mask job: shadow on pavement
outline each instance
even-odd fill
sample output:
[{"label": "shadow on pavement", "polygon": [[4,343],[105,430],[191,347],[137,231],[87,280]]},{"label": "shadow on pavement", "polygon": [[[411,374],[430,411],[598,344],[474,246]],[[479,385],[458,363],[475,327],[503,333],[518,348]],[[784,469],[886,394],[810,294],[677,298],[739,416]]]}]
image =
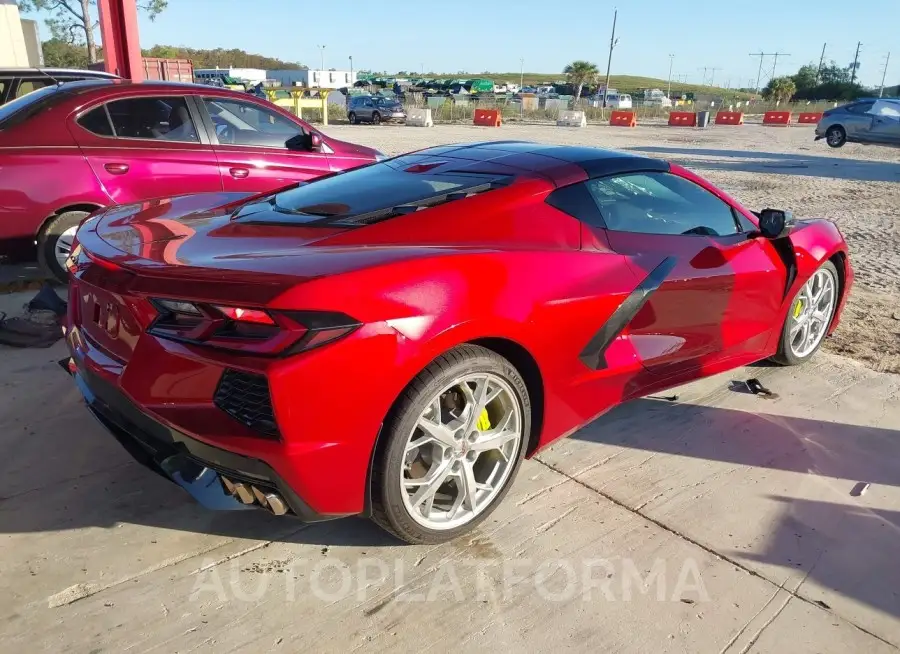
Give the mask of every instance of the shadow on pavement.
[{"label": "shadow on pavement", "polygon": [[[619,407],[570,438],[653,453],[674,455],[761,469],[792,472],[814,478],[831,478],[841,490],[821,500],[768,494],[761,498],[778,504],[778,514],[750,550],[720,551],[735,560],[773,565],[805,574],[804,590],[812,582],[852,601],[861,602],[894,617],[900,617],[900,569],[896,565],[896,544],[900,538],[900,511],[871,509],[863,499],[849,496],[856,482],[900,488],[900,431],[646,399],[641,399]],[[750,490],[746,495],[749,500],[759,500],[761,495]],[[807,481],[800,480],[790,487],[810,487]],[[814,591],[800,593],[815,599]],[[749,511],[748,520],[760,516]],[[605,492],[614,494],[607,485]]]},{"label": "shadow on pavement", "polygon": [[[182,489],[134,463],[114,440],[89,417],[71,389],[64,392],[58,417],[38,420],[21,437],[0,433],[6,455],[1,462],[0,534],[63,532],[90,527],[108,529],[122,523],[197,534],[309,544],[387,547],[399,544],[367,520],[350,519],[305,526],[294,520],[275,517],[261,511],[213,512],[200,509]],[[850,488],[857,480],[877,485],[900,486],[899,433],[891,430],[644,399],[619,407],[570,437],[578,440],[643,451],[840,480]],[[779,524],[750,550],[734,554],[733,558],[765,562],[804,572],[821,585],[894,616],[900,616],[900,573],[892,561],[900,531],[900,513],[893,511],[874,511],[848,496],[845,504],[780,496],[773,499],[785,508]],[[764,488],[746,491],[748,499],[758,500]],[[860,553],[842,551],[861,544]]]},{"label": "shadow on pavement", "polygon": [[663,156],[674,163],[696,170],[732,171],[758,173],[796,175],[843,179],[854,181],[900,182],[900,164],[886,161],[862,160],[837,157],[762,152],[747,150],[725,150],[660,146],[639,146],[625,149],[637,153]]}]

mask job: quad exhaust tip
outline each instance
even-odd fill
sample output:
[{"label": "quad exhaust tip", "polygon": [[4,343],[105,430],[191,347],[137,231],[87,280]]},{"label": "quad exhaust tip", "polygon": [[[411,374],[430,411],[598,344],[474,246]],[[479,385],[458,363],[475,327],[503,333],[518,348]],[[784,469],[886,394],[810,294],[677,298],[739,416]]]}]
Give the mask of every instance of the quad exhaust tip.
[{"label": "quad exhaust tip", "polygon": [[288,510],[287,505],[279,494],[272,491],[265,491],[257,487],[239,482],[234,482],[224,476],[220,476],[224,490],[243,504],[247,505],[258,504],[275,515],[280,516],[285,515]]}]

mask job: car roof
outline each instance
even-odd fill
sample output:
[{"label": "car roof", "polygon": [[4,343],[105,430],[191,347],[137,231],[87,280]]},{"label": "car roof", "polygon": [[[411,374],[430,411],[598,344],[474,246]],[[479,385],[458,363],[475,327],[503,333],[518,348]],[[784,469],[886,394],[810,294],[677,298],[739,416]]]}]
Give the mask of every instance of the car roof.
[{"label": "car roof", "polygon": [[48,74],[52,76],[88,76],[101,79],[118,79],[117,75],[103,71],[97,71],[81,69],[58,68],[48,67],[0,67],[0,76],[16,76],[42,74]]},{"label": "car roof", "polygon": [[669,163],[663,160],[612,150],[582,146],[555,145],[521,141],[491,141],[474,143],[433,147],[413,153],[419,156],[432,157],[436,160],[451,159],[500,166],[519,171],[535,173],[549,178],[556,183],[572,183],[572,167],[580,169],[587,178],[591,178],[642,171],[667,172],[671,169]]}]

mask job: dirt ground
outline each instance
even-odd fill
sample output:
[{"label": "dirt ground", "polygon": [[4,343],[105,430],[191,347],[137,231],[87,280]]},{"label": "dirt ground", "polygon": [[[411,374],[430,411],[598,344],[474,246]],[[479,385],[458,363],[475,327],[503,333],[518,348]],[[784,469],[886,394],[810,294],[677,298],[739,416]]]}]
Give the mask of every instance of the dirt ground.
[{"label": "dirt ground", "polygon": [[633,129],[592,126],[580,129],[541,125],[506,125],[498,129],[459,125],[443,125],[428,129],[397,126],[331,126],[327,132],[333,136],[377,148],[390,155],[438,144],[492,140],[523,140],[613,148],[667,159],[699,172],[753,210],[768,207],[792,210],[797,218],[824,217],[837,223],[850,247],[857,285],[837,334],[825,344],[826,349],[852,357],[879,371],[900,373],[900,157],[900,149],[849,144],[836,151],[813,139],[813,126],[771,127],[748,125],[737,127],[715,127],[705,130],[642,126]]}]

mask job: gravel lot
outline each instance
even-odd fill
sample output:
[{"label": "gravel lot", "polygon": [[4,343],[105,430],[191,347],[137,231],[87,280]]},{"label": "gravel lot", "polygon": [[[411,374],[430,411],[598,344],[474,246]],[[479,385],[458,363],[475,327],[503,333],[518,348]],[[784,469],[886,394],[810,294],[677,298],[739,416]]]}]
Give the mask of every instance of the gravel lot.
[{"label": "gravel lot", "polygon": [[443,125],[428,129],[397,126],[330,126],[326,132],[337,137],[377,148],[391,155],[439,144],[508,139],[614,148],[664,158],[699,172],[754,210],[766,207],[791,209],[798,218],[822,217],[835,221],[849,243],[858,283],[840,330],[827,343],[826,348],[852,357],[879,371],[900,373],[900,181],[900,149],[849,144],[837,151],[813,140],[813,126],[769,127],[750,125],[699,130],[660,126],[639,126],[633,129],[592,126],[580,130],[544,125],[505,125],[499,129],[459,125]]}]

